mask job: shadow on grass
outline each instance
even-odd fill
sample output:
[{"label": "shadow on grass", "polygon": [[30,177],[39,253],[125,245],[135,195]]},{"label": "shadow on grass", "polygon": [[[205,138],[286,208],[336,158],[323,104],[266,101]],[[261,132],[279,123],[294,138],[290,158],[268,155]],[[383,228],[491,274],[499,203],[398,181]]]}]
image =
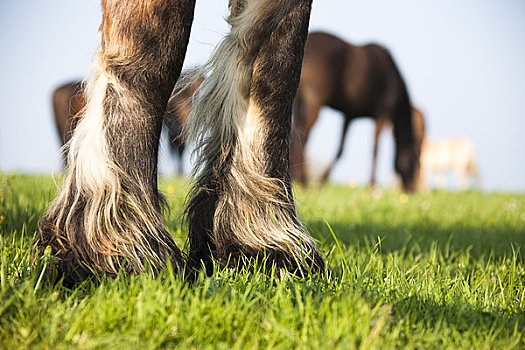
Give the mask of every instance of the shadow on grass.
[{"label": "shadow on grass", "polygon": [[[446,254],[468,252],[474,258],[491,256],[496,258],[513,256],[513,249],[519,251],[520,247],[525,245],[525,226],[517,229],[508,225],[496,225],[492,227],[469,227],[458,225],[443,225],[436,222],[425,221],[420,223],[412,224],[403,223],[397,224],[379,223],[375,222],[354,224],[330,221],[329,224],[340,243],[344,246],[353,246],[357,248],[363,248],[367,246],[374,246],[380,238],[381,244],[379,252],[385,254],[401,250],[423,255],[428,252],[435,246]],[[318,220],[306,220],[305,225],[312,236],[329,246],[333,246],[334,240],[326,222]],[[524,258],[520,255],[520,261]]]},{"label": "shadow on grass", "polygon": [[[343,247],[366,248],[374,247],[380,236],[381,246],[377,253],[386,255],[392,252],[403,251],[407,254],[429,254],[435,247],[444,254],[461,254],[468,251],[472,258],[487,257],[501,258],[513,256],[513,247],[518,250],[525,242],[525,226],[517,228],[505,223],[490,225],[473,223],[459,224],[448,224],[430,220],[423,220],[416,222],[402,221],[390,222],[386,220],[372,220],[356,223],[329,219],[332,229]],[[512,336],[520,341],[516,335],[524,331],[525,317],[523,313],[509,312],[497,306],[483,309],[464,302],[459,297],[449,302],[424,299],[418,296],[391,295],[388,299],[393,311],[394,322],[406,322],[411,328],[415,324],[423,324],[425,330],[432,333],[453,332],[476,329],[480,337],[489,336],[506,338]],[[31,200],[30,193],[24,195],[18,191],[13,191],[10,206],[5,206],[7,220],[1,228],[3,232],[19,235],[25,231],[30,235],[36,232],[38,220],[43,214],[55,191],[49,186],[43,198],[38,201]],[[333,246],[334,241],[325,221],[314,219],[305,221],[310,234],[321,241],[324,249]],[[369,285],[362,284],[357,286],[364,297],[376,303],[386,299]],[[177,214],[175,219],[167,225],[173,232],[179,229],[180,218]],[[33,192],[38,184],[26,191]],[[179,234],[185,238],[185,230]],[[518,254],[521,263],[523,258]]]},{"label": "shadow on grass", "polygon": [[[451,338],[458,341],[462,338],[461,333],[466,332],[475,339],[466,340],[462,347],[469,347],[475,344],[488,346],[500,343],[506,348],[522,347],[525,343],[522,335],[525,328],[525,314],[518,312],[506,312],[495,307],[487,311],[475,307],[459,300],[452,302],[437,302],[433,300],[427,300],[414,296],[395,300],[391,303],[393,320],[394,324],[405,323],[407,327],[401,327],[403,330],[399,336],[399,343],[403,344],[414,336],[410,333],[416,329],[420,332],[425,330],[420,339],[422,347],[437,347],[444,338],[448,338],[447,344],[450,344]],[[381,301],[380,297],[372,291],[364,291],[364,297],[372,301]]]},{"label": "shadow on grass", "polygon": [[[353,285],[363,297],[373,304],[386,302],[392,306],[393,323],[406,323],[409,328],[405,328],[400,337],[410,338],[409,333],[419,325],[432,337],[422,338],[422,346],[439,346],[439,335],[460,339],[457,335],[465,331],[477,337],[477,343],[489,339],[494,345],[501,341],[507,348],[524,346],[525,342],[521,334],[525,331],[525,314],[514,305],[512,310],[505,306],[496,304],[488,305],[481,305],[477,302],[466,302],[464,297],[459,291],[463,283],[471,284],[470,279],[479,268],[489,262],[505,258],[514,259],[516,263],[523,263],[523,256],[519,252],[521,247],[525,242],[525,227],[516,228],[506,224],[490,226],[468,227],[459,224],[449,225],[428,221],[413,224],[401,223],[394,224],[373,222],[352,224],[342,221],[330,221],[328,226],[326,222],[319,220],[306,220],[305,224],[312,235],[319,240],[325,251],[329,246],[337,250],[330,228],[335,235],[343,251],[362,252],[360,259],[368,260],[372,254],[379,254],[385,257],[392,253],[398,253],[400,258],[408,257],[410,262],[418,254],[424,259],[437,251],[441,259],[445,259],[451,275],[455,274],[456,266],[450,262],[459,256],[468,256],[469,261],[478,260],[477,264],[462,267],[463,277],[453,279],[456,290],[452,291],[446,283],[431,294],[410,293],[411,287],[406,285],[386,290],[381,282],[370,280],[375,271],[366,271],[367,261],[348,261],[353,266],[350,273]],[[523,270],[519,268],[519,273],[513,277],[515,288],[522,288]],[[343,272],[342,264],[331,269],[335,274],[341,276]],[[492,283],[497,284],[499,280],[495,277]],[[407,273],[406,266],[400,268]],[[399,279],[409,278],[408,274]],[[400,345],[405,342],[400,338]]]}]

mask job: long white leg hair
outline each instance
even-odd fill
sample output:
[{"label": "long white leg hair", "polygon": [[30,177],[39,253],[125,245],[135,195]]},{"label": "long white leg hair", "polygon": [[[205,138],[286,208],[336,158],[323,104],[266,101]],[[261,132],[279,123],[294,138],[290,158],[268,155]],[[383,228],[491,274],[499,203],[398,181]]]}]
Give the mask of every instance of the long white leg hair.
[{"label": "long white leg hair", "polygon": [[178,268],[183,264],[182,255],[162,223],[160,209],[162,199],[157,190],[157,152],[162,119],[171,91],[180,72],[189,36],[195,0],[181,0],[173,2],[154,0],[137,2],[133,0],[103,0],[102,38],[100,48],[94,59],[92,74],[87,83],[87,106],[70,142],[68,157],[68,167],[62,189],[39,224],[40,232],[39,246],[43,250],[48,244],[56,254],[57,268],[70,283],[91,275],[103,273],[114,275],[123,267],[130,272],[140,272],[148,263],[151,268],[164,267],[169,260]]},{"label": "long white leg hair", "polygon": [[232,258],[243,256],[254,257],[267,253],[278,266],[305,271],[310,267],[322,269],[323,263],[314,241],[303,229],[296,216],[290,182],[288,152],[292,102],[297,86],[308,24],[311,0],[230,0],[231,13],[227,20],[232,30],[218,46],[201,73],[206,78],[196,98],[188,121],[184,126],[186,138],[196,141],[196,165],[194,173],[196,179],[186,211],[189,226],[190,266],[199,266],[201,259],[208,267],[212,257],[223,267]]}]

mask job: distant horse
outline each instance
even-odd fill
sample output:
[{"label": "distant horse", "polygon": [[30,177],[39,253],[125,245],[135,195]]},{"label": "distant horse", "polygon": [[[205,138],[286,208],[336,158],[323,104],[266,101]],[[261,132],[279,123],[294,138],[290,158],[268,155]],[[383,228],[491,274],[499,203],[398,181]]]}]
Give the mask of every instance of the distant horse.
[{"label": "distant horse", "polygon": [[422,187],[427,187],[430,181],[434,178],[438,187],[445,187],[447,182],[446,179],[446,173],[451,170],[456,179],[458,188],[461,190],[467,189],[471,180],[474,185],[479,185],[479,172],[476,163],[474,145],[470,139],[462,138],[456,138],[458,139],[426,140],[422,143],[421,158]]},{"label": "distant horse", "polygon": [[[192,106],[193,97],[202,83],[204,78],[201,76],[192,77],[191,83],[182,87],[177,87],[173,90],[172,95],[168,103],[166,112],[163,120],[167,130],[170,148],[172,154],[178,153],[178,165],[177,172],[180,176],[184,173],[183,162],[183,155],[186,145],[182,133],[183,126],[190,114]],[[181,77],[183,79],[189,75],[198,74],[197,72],[190,71],[182,74]]]},{"label": "distant horse", "polygon": [[52,95],[52,102],[55,120],[55,122],[62,147],[68,142],[79,119],[75,118],[86,105],[81,81],[73,81],[62,85],[55,89]]},{"label": "distant horse", "polygon": [[[313,32],[308,37],[299,86],[295,100],[293,117],[294,131],[292,135],[291,152],[292,175],[303,185],[307,184],[307,176],[304,161],[304,151],[311,129],[317,120],[321,107],[326,105],[344,113],[344,123],[341,136],[342,142],[335,160],[341,157],[344,142],[350,122],[357,117],[369,116],[375,119],[389,120],[393,125],[395,143],[396,147],[394,165],[397,172],[401,177],[404,190],[413,191],[415,186],[419,155],[419,146],[415,140],[414,129],[412,124],[410,99],[403,79],[390,54],[385,48],[374,44],[363,46],[351,45],[332,35],[320,32]],[[334,162],[323,175],[323,181],[327,180]]]},{"label": "distant horse", "polygon": [[[86,107],[85,91],[82,81],[73,81],[62,85],[55,89],[52,96],[52,101],[56,125],[62,146],[66,145],[70,139],[81,115],[81,111]],[[170,148],[172,154],[177,153],[179,160],[177,170],[178,175],[183,175],[183,153],[185,148],[185,144],[181,136],[182,126],[187,119],[191,109],[192,97],[202,82],[203,78],[199,77],[194,79],[192,84],[183,89],[174,89],[172,96],[169,101],[167,107],[163,120],[167,130]],[[191,74],[191,71],[182,74],[181,79],[186,74]]]},{"label": "distant horse", "polygon": [[101,41],[86,88],[86,107],[69,144],[67,172],[60,192],[40,222],[38,248],[43,251],[49,246],[54,256],[54,265],[66,283],[74,283],[95,275],[116,276],[117,272],[139,273],[147,268],[154,272],[168,265],[180,273],[186,264],[189,274],[204,265],[210,274],[214,260],[219,268],[240,266],[246,259],[259,261],[302,275],[322,271],[325,265],[315,242],[302,227],[296,215],[289,170],[289,142],[293,101],[298,85],[311,8],[311,0],[229,0],[231,30],[217,47],[209,62],[201,70],[205,78],[194,101],[184,134],[196,143],[195,181],[186,209],[189,237],[189,251],[186,259],[162,223],[161,198],[157,186],[157,162],[159,138],[168,101],[179,76],[187,47],[196,0],[102,0]]}]

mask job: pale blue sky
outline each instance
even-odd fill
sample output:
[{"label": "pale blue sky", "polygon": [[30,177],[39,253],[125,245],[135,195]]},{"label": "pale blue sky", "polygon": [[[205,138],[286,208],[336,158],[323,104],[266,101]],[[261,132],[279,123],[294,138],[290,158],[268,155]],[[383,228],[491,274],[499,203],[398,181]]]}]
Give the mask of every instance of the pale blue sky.
[{"label": "pale blue sky", "polygon": [[[405,77],[413,103],[423,110],[427,118],[429,138],[470,137],[476,146],[477,158],[482,178],[482,189],[525,192],[525,0],[451,0],[429,1],[407,0],[394,1],[314,0],[310,30],[326,30],[354,43],[378,42],[389,48]],[[68,80],[84,77],[89,70],[90,60],[98,39],[97,32],[101,14],[98,1],[44,0],[0,0],[0,169],[5,172],[51,173],[53,167],[58,170],[58,141],[51,112],[50,95],[56,86]],[[226,10],[226,0],[197,0],[196,17],[185,65],[189,67],[203,62],[227,28],[222,18]],[[364,119],[352,124],[344,155],[332,176],[333,181],[366,183],[369,176],[373,126],[371,121]],[[331,157],[335,152],[342,122],[341,116],[325,108],[308,146],[308,152],[321,163],[323,158]],[[392,142],[390,134],[384,133],[380,154],[379,181],[387,184],[392,176]],[[164,147],[161,157],[161,172],[171,173],[173,166]]]}]

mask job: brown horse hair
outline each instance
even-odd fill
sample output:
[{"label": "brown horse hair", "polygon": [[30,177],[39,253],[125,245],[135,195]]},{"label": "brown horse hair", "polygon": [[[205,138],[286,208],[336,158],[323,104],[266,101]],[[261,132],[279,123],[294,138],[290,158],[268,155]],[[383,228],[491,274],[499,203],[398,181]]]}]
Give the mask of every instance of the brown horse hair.
[{"label": "brown horse hair", "polygon": [[[184,263],[183,255],[163,225],[161,218],[162,198],[157,189],[157,163],[158,143],[164,112],[174,85],[180,73],[189,37],[195,0],[166,1],[162,0],[103,0],[102,40],[87,85],[87,106],[69,145],[68,165],[62,189],[39,224],[39,248],[43,250],[50,246],[56,257],[56,267],[68,283],[103,273],[114,277],[120,269],[136,274],[148,267],[154,271],[171,263],[178,272]],[[213,256],[222,267],[231,261],[269,256],[277,266],[304,273],[321,270],[324,263],[312,238],[308,236],[297,219],[290,182],[288,153],[292,103],[298,83],[312,0],[230,0],[231,15],[228,20],[232,28],[203,70],[210,73],[203,83],[185,133],[197,141],[196,181],[186,211],[189,228],[189,267],[196,267],[203,260],[208,266]]]},{"label": "brown horse hair", "polygon": [[212,257],[221,266],[235,264],[239,256],[256,257],[263,253],[279,266],[305,273],[310,269],[318,270],[323,268],[323,261],[312,238],[305,232],[296,216],[289,176],[289,142],[291,109],[298,81],[308,23],[311,1],[299,0],[262,0],[258,1],[230,1],[231,13],[227,20],[232,30],[222,41],[200,74],[208,76],[196,96],[189,120],[184,126],[184,132],[188,140],[196,140],[194,186],[190,193],[185,216],[189,226],[189,267],[210,266]]},{"label": "brown horse hair", "polygon": [[[67,157],[69,142],[78,122],[82,116],[82,111],[86,108],[85,91],[86,87],[83,81],[77,80],[63,84],[55,89],[52,96],[52,102],[54,113],[55,121],[61,146],[61,153],[65,155],[64,160],[67,163]],[[178,88],[174,89],[168,102],[166,111],[163,117],[163,124],[166,128],[169,140],[170,149],[173,153],[177,150],[179,157],[177,173],[183,175],[182,156],[186,146],[181,137],[182,124],[187,120],[192,104],[192,97],[198,87],[202,82],[202,77],[195,75],[195,69],[189,69],[181,74],[180,79],[189,79],[185,77],[191,77],[193,83],[184,87],[184,89]]]},{"label": "brown horse hair", "polygon": [[173,2],[158,0],[133,2],[129,1],[104,0],[101,42],[86,89],[87,106],[69,145],[68,164],[62,189],[39,224],[39,245],[41,249],[49,245],[56,255],[56,266],[67,282],[75,282],[93,274],[105,273],[113,277],[122,268],[129,272],[140,272],[148,265],[154,270],[165,266],[169,260],[177,271],[183,264],[182,254],[163,225],[161,218],[162,199],[157,190],[157,156],[162,117],[175,82],[180,73],[193,17],[194,0],[184,0]]}]

